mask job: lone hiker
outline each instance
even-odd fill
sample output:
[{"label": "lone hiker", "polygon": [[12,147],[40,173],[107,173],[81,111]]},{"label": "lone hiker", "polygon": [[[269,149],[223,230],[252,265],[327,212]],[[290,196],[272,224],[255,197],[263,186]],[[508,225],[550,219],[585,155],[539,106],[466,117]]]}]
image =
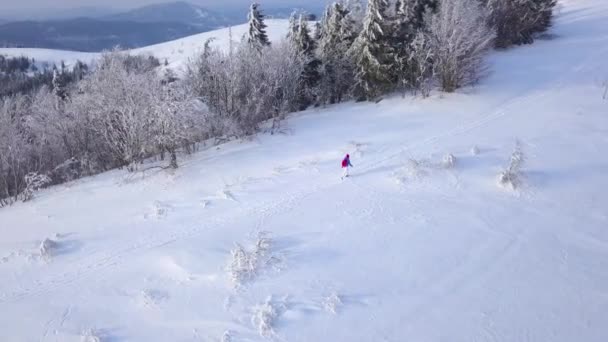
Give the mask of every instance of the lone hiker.
[{"label": "lone hiker", "polygon": [[344,179],[344,177],[349,177],[349,167],[353,167],[353,166],[350,161],[350,157],[349,154],[346,154],[346,155],[342,161],[341,165],[344,171],[343,170],[343,174],[341,178]]}]

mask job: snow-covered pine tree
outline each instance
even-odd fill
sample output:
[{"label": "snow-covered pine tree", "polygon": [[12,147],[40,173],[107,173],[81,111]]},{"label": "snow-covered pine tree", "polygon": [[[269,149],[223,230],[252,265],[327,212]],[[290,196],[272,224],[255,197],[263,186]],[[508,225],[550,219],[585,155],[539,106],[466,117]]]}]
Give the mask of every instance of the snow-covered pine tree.
[{"label": "snow-covered pine tree", "polygon": [[301,14],[298,21],[295,25],[295,34],[292,35],[291,42],[295,49],[297,54],[304,58],[305,67],[302,74],[300,94],[299,97],[300,109],[305,109],[312,103],[315,101],[315,97],[314,91],[320,79],[319,67],[321,63],[315,54],[317,47],[316,41],[311,36],[311,35],[305,15]]},{"label": "snow-covered pine tree", "polygon": [[66,100],[68,94],[67,91],[67,87],[65,78],[63,70],[64,69],[63,67],[61,72],[60,72],[56,69],[53,70],[53,78],[52,80],[53,92],[58,98],[62,100]]},{"label": "snow-covered pine tree", "polygon": [[270,46],[270,42],[266,32],[266,26],[264,22],[264,15],[260,12],[259,8],[259,4],[253,3],[250,8],[249,17],[249,25],[248,38],[247,40],[250,45],[257,50],[260,51],[266,46]]},{"label": "snow-covered pine tree", "polygon": [[390,19],[388,14],[389,6],[388,0],[369,0],[365,19],[363,29],[356,40],[350,52],[354,59],[355,63],[355,80],[354,95],[359,100],[374,100],[391,87],[393,83],[393,76],[396,74],[394,68],[395,53],[392,44],[392,31]]},{"label": "snow-covered pine tree", "polygon": [[424,25],[424,17],[427,12],[435,12],[438,5],[438,0],[397,0],[395,4],[395,11],[397,15],[397,19],[398,23],[409,26],[411,29],[416,30],[421,29]]},{"label": "snow-covered pine tree", "polygon": [[297,12],[295,10],[290,16],[289,20],[287,38],[288,40],[292,41],[296,35],[298,30],[298,24],[299,24]]},{"label": "snow-covered pine tree", "polygon": [[354,31],[358,34],[361,30],[363,26],[363,22],[365,17],[365,13],[366,7],[363,0],[346,0],[343,6],[349,13],[351,20],[352,18]]},{"label": "snow-covered pine tree", "polygon": [[427,58],[420,59],[421,55],[422,31],[425,27],[425,17],[436,11],[438,4],[438,0],[397,0],[395,3],[394,34],[392,43],[396,51],[395,66],[394,68],[398,74],[396,76],[398,83],[404,90],[409,88],[417,91],[421,84],[420,81],[423,77],[421,70],[429,71],[426,65],[416,65]]},{"label": "snow-covered pine tree", "polygon": [[355,34],[353,30],[353,23],[348,11],[341,4],[337,2],[327,7],[321,25],[318,54],[322,64],[321,69],[321,79],[319,87],[320,103],[334,103],[341,102],[351,89],[353,76],[352,71],[352,62],[348,52],[355,38]]}]

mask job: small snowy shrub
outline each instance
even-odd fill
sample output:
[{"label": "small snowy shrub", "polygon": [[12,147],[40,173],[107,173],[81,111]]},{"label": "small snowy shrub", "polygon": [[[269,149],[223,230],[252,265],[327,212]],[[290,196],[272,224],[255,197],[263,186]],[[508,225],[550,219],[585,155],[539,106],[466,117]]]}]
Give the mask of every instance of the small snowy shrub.
[{"label": "small snowy shrub", "polygon": [[101,338],[100,338],[94,330],[90,329],[88,329],[81,334],[81,342],[102,342]]},{"label": "small snowy shrub", "polygon": [[480,154],[480,151],[478,147],[477,146],[473,146],[470,151],[470,152],[472,156],[476,156]]},{"label": "small snowy shrub", "polygon": [[520,186],[521,182],[521,169],[525,160],[525,157],[521,148],[521,145],[518,143],[511,157],[510,163],[508,167],[500,173],[499,178],[499,183],[501,186],[510,188],[514,190]]},{"label": "small snowy shrub", "polygon": [[273,328],[273,324],[278,315],[277,312],[270,302],[266,302],[258,307],[252,319],[252,323],[256,326],[261,336],[266,337],[274,334]]},{"label": "small snowy shrub", "polygon": [[173,207],[170,205],[164,202],[160,201],[155,201],[152,205],[150,212],[145,214],[143,218],[151,218],[162,219],[166,217],[172,209]]},{"label": "small snowy shrub", "polygon": [[443,159],[441,163],[441,167],[445,169],[451,169],[455,167],[456,165],[456,157],[452,154],[447,154]]},{"label": "small snowy shrub", "polygon": [[26,186],[22,193],[21,192],[20,198],[24,203],[34,198],[34,193],[45,186],[51,183],[51,179],[48,176],[34,172],[25,175],[25,182]]},{"label": "small snowy shrub", "polygon": [[254,277],[256,271],[257,265],[257,261],[255,258],[255,254],[248,252],[244,247],[237,243],[235,247],[231,252],[231,262],[229,268],[230,273],[232,282],[237,286],[241,284]]},{"label": "small snowy shrub", "polygon": [[230,331],[225,331],[222,336],[221,341],[222,342],[231,342],[232,340],[232,336]]},{"label": "small snowy shrub", "polygon": [[50,259],[53,255],[54,251],[58,248],[58,244],[56,241],[46,238],[40,244],[39,249],[39,253],[42,258],[46,259]]},{"label": "small snowy shrub", "polygon": [[332,313],[333,314],[337,314],[338,309],[343,305],[343,303],[340,297],[337,293],[334,292],[323,300],[322,304],[324,309],[328,312]]},{"label": "small snowy shrub", "polygon": [[248,250],[239,244],[236,244],[234,249],[231,252],[231,261],[229,267],[229,271],[232,283],[237,287],[250,280],[256,277],[260,269],[270,265],[275,264],[281,260],[272,254],[272,248],[273,240],[267,235],[269,234],[261,231],[252,249]]},{"label": "small snowy shrub", "polygon": [[273,301],[272,296],[271,296],[266,299],[265,303],[259,305],[254,308],[254,312],[251,320],[253,325],[258,329],[259,334],[263,337],[269,337],[275,334],[273,327],[281,313],[281,311],[284,311],[286,306],[285,303],[277,303]]}]

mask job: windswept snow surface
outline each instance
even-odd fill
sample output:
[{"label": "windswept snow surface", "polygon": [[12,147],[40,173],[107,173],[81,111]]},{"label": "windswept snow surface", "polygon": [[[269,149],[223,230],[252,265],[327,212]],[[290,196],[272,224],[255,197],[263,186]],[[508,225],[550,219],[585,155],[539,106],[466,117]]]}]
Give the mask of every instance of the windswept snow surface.
[{"label": "windswept snow surface", "polygon": [[[494,54],[489,58],[493,73],[477,87],[455,94],[436,94],[429,99],[389,98],[377,104],[348,104],[296,114],[288,120],[284,134],[260,135],[251,141],[229,143],[182,159],[182,167],[173,173],[151,171],[143,175],[116,171],[45,190],[34,201],[0,210],[0,336],[2,341],[464,341],[607,341],[608,332],[608,101],[602,98],[602,84],[608,77],[608,3],[603,0],[565,1],[548,40]],[[520,187],[514,191],[497,186],[498,174],[507,167],[517,140],[525,156]],[[354,166],[352,177],[340,182],[340,159],[350,152]],[[453,165],[442,162],[449,153],[455,156]]]},{"label": "windswept snow surface", "polygon": [[[160,59],[161,63],[168,62],[168,67],[179,73],[184,72],[188,62],[200,54],[206,41],[213,38],[212,46],[228,50],[230,43],[230,35],[232,34],[232,44],[239,44],[244,36],[248,31],[248,23],[232,27],[212,31],[190,36],[176,40],[131,50],[133,54],[153,55]],[[71,66],[79,60],[88,64],[93,62],[101,55],[97,53],[91,53],[33,48],[0,48],[0,55],[16,57],[23,56],[34,58],[37,62],[58,65],[63,61],[66,65]],[[279,41],[287,34],[288,20],[273,19],[275,20],[266,20],[268,36],[271,41]]]}]

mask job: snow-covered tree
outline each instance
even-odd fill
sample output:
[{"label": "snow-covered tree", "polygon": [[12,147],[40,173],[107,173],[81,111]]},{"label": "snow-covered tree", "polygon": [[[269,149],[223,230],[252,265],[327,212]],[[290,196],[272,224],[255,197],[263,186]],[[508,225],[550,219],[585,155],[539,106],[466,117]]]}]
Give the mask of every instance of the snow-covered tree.
[{"label": "snow-covered tree", "polygon": [[264,16],[259,9],[259,4],[253,3],[250,7],[250,11],[248,16],[249,20],[248,43],[254,48],[260,52],[264,47],[271,45],[266,31],[266,26],[264,22]]},{"label": "snow-covered tree", "polygon": [[356,36],[354,31],[353,22],[348,11],[338,2],[328,6],[322,20],[318,50],[317,54],[321,61],[322,65],[320,70],[321,74],[321,79],[319,87],[319,101],[322,103],[334,103],[342,101],[352,87],[353,73],[353,69],[351,57],[348,52],[352,45]]},{"label": "snow-covered tree", "polygon": [[343,4],[344,8],[348,11],[351,21],[352,19],[353,30],[357,35],[363,27],[363,23],[365,18],[366,10],[366,6],[363,0],[345,0]]},{"label": "snow-covered tree", "polygon": [[311,36],[306,19],[304,15],[300,15],[299,20],[295,23],[294,32],[290,37],[290,41],[296,53],[304,59],[305,65],[301,80],[301,88],[299,92],[300,109],[304,109],[314,102],[316,97],[314,93],[319,82],[320,78],[319,68],[321,63],[315,54],[317,47],[316,41]]},{"label": "snow-covered tree", "polygon": [[355,67],[355,97],[361,100],[373,100],[389,89],[393,83],[392,76],[396,73],[391,69],[394,65],[395,55],[393,47],[391,43],[392,35],[389,13],[389,4],[388,0],[369,0],[365,19],[363,29],[353,45],[351,53],[354,59]]},{"label": "snow-covered tree", "polygon": [[297,11],[293,11],[295,12],[292,12],[289,18],[288,29],[287,35],[286,36],[288,40],[292,40],[296,37],[298,29],[299,21],[299,17]]},{"label": "snow-covered tree", "polygon": [[203,129],[199,111],[196,102],[184,88],[179,84],[174,82],[159,86],[158,92],[160,96],[155,99],[150,115],[154,116],[152,128],[153,132],[152,138],[163,158],[166,151],[170,156],[170,167],[174,168],[178,168],[177,155],[177,150],[182,147],[187,149],[198,140],[202,138]]},{"label": "snow-covered tree", "polygon": [[439,0],[396,0],[395,5],[395,11],[397,15],[397,19],[400,24],[405,24],[414,30],[418,30],[424,26],[424,19],[427,12],[435,12],[439,4]]},{"label": "snow-covered tree", "polygon": [[[393,45],[396,51],[395,68],[397,73],[396,78],[400,86],[404,89],[416,89],[421,83],[417,81],[421,75],[419,71],[426,68],[424,65],[416,65],[416,61],[420,60],[421,54],[419,53],[421,48],[420,41],[419,32],[425,29],[425,17],[436,11],[439,0],[397,0],[395,3],[395,9]],[[417,50],[413,51],[414,38],[418,37],[416,45]],[[418,54],[413,57],[412,54]]]},{"label": "snow-covered tree", "polygon": [[496,46],[500,48],[504,48],[514,44],[529,44],[533,42],[534,38],[534,34],[545,31],[551,25],[552,13],[557,1],[555,0],[481,0],[488,9],[490,14],[489,19],[490,25],[495,28],[497,33]]},{"label": "snow-covered tree", "polygon": [[249,44],[241,44],[232,53],[210,47],[190,66],[187,81],[195,93],[209,108],[213,116],[207,118],[207,124],[213,128],[213,135],[229,135],[244,136],[257,132],[260,123],[269,119],[281,119],[285,113],[297,110],[305,61],[294,47],[292,42],[282,42],[260,51],[250,48]]},{"label": "snow-covered tree", "polygon": [[64,74],[64,70],[63,68],[61,72],[56,69],[54,70],[53,71],[53,78],[52,80],[53,92],[56,96],[62,100],[66,100],[67,96],[67,83]]},{"label": "snow-covered tree", "polygon": [[437,13],[432,15],[429,19],[428,28],[429,33],[427,37],[434,62],[433,68],[443,90],[450,93],[460,87],[468,85],[477,81],[483,69],[483,58],[493,42],[496,33],[487,25],[488,15],[487,10],[475,0],[442,0]]},{"label": "snow-covered tree", "polygon": [[430,93],[433,81],[434,73],[433,68],[434,56],[434,52],[430,44],[430,40],[423,30],[418,30],[416,35],[407,47],[407,55],[401,70],[405,72],[401,79],[402,84],[406,87],[410,89],[415,93],[419,92],[423,97],[427,97]]}]

